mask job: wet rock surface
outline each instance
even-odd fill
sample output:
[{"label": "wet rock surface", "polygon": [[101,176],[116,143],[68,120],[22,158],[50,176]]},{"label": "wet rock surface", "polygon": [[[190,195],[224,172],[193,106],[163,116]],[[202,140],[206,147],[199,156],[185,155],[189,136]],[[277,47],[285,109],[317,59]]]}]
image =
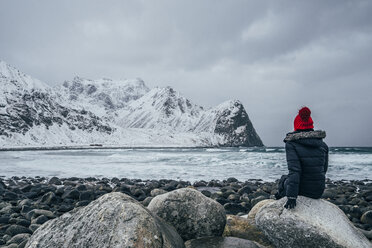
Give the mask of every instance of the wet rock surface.
[{"label": "wet rock surface", "polygon": [[226,215],[223,206],[194,189],[188,188],[184,188],[154,197],[148,206],[148,209],[175,227],[178,232],[184,240],[188,240],[208,236],[221,236],[225,227],[226,219]]},{"label": "wet rock surface", "polygon": [[284,205],[287,200],[286,197],[277,201],[269,202],[260,208],[255,215],[255,221],[257,226],[264,232],[266,237],[272,242],[275,247],[290,247],[294,248],[317,247],[333,247],[342,248],[363,247],[368,248],[372,246],[367,238],[353,226],[347,217],[338,207],[331,203],[321,199],[315,199],[299,196],[297,199],[297,206],[293,209],[285,209]]},{"label": "wet rock surface", "polygon": [[146,209],[145,207],[129,196],[119,192],[114,192],[105,195],[94,201],[86,207],[81,208],[77,208],[72,211],[50,221],[38,228],[30,238],[25,247],[129,247],[184,247],[183,241],[174,228],[169,225]]},{"label": "wet rock surface", "polygon": [[[222,181],[218,180],[190,182],[171,180],[148,180],[119,178],[60,178],[54,177],[50,178],[38,177],[33,178],[19,177],[0,179],[0,245],[6,245],[11,238],[21,233],[30,234],[36,231],[43,221],[51,220],[78,207],[85,206],[101,196],[111,192],[123,192],[147,206],[153,197],[181,188],[192,187],[198,190],[205,196],[215,200],[225,207],[226,214],[245,215],[259,202],[264,199],[268,199],[276,193],[277,187],[276,182],[265,182],[258,180],[252,180],[241,182],[233,178]],[[342,210],[353,224],[371,237],[372,224],[370,222],[370,213],[366,213],[372,210],[372,181],[327,181],[327,187],[323,195],[323,199],[335,204]]]}]

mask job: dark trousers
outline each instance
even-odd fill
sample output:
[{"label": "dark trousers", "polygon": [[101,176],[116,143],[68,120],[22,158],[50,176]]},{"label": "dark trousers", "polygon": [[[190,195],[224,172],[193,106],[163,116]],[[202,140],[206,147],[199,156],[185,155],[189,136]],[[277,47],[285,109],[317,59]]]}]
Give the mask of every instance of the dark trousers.
[{"label": "dark trousers", "polygon": [[283,175],[280,179],[278,185],[278,197],[276,198],[280,198],[279,199],[286,196],[287,179],[288,177],[287,175]]}]

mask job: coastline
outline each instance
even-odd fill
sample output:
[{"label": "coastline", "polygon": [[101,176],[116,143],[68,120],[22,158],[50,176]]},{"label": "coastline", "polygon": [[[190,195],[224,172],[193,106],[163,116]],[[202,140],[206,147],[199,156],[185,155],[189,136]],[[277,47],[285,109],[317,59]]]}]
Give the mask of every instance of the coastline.
[{"label": "coastline", "polygon": [[[273,198],[277,188],[277,182],[265,182],[261,180],[253,179],[242,182],[234,178],[229,178],[225,180],[197,181],[193,183],[182,181],[164,179],[158,180],[148,180],[120,178],[83,178],[73,177],[69,178],[21,177],[13,177],[9,178],[0,178],[0,245],[6,244],[12,237],[22,232],[32,234],[40,225],[49,220],[57,217],[78,207],[85,206],[102,195],[112,192],[121,192],[130,196],[144,205],[147,206],[154,196],[177,189],[189,187],[196,189],[208,197],[220,203],[224,207],[226,214],[238,216],[248,214],[255,204],[263,200]],[[372,182],[368,180],[332,181],[327,179],[326,188],[322,198],[338,206],[349,218],[355,227],[368,231],[372,230],[372,225],[361,222],[362,215],[366,212],[372,210]],[[8,229],[17,230],[11,233]]]},{"label": "coastline", "polygon": [[93,149],[97,150],[114,149],[192,149],[215,148],[225,148],[222,146],[119,146],[99,145],[80,145],[76,146],[34,146],[26,147],[28,146],[16,147],[0,147],[0,152],[3,151],[28,151],[49,150],[89,150]]}]

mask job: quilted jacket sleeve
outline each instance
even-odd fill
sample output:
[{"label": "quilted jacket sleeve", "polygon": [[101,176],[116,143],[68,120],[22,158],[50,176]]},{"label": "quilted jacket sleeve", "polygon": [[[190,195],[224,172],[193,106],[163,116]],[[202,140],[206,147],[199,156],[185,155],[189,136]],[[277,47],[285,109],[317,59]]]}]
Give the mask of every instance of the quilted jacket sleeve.
[{"label": "quilted jacket sleeve", "polygon": [[295,146],[291,143],[293,142],[287,142],[285,147],[286,149],[286,156],[289,173],[286,185],[287,185],[286,190],[286,196],[288,197],[292,197],[296,198],[298,194],[299,190],[299,186],[301,173],[301,163],[298,155],[296,151]]},{"label": "quilted jacket sleeve", "polygon": [[329,154],[329,150],[328,146],[324,143],[325,151],[325,159],[324,172],[327,172],[328,168]]}]

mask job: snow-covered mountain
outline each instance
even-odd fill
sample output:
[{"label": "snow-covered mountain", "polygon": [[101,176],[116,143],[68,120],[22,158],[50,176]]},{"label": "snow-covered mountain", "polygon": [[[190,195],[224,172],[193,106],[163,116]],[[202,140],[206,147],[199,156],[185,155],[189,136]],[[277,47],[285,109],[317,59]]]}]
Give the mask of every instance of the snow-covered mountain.
[{"label": "snow-covered mountain", "polygon": [[242,104],[238,100],[227,101],[213,108],[206,109],[193,103],[170,87],[149,89],[141,79],[121,80],[104,79],[92,80],[76,77],[70,81],[65,81],[62,85],[51,88],[46,84],[23,73],[0,60],[0,147],[29,146],[88,145],[93,143],[97,144],[121,146],[180,146],[184,147],[205,146],[263,146],[262,142],[254,129]]}]

